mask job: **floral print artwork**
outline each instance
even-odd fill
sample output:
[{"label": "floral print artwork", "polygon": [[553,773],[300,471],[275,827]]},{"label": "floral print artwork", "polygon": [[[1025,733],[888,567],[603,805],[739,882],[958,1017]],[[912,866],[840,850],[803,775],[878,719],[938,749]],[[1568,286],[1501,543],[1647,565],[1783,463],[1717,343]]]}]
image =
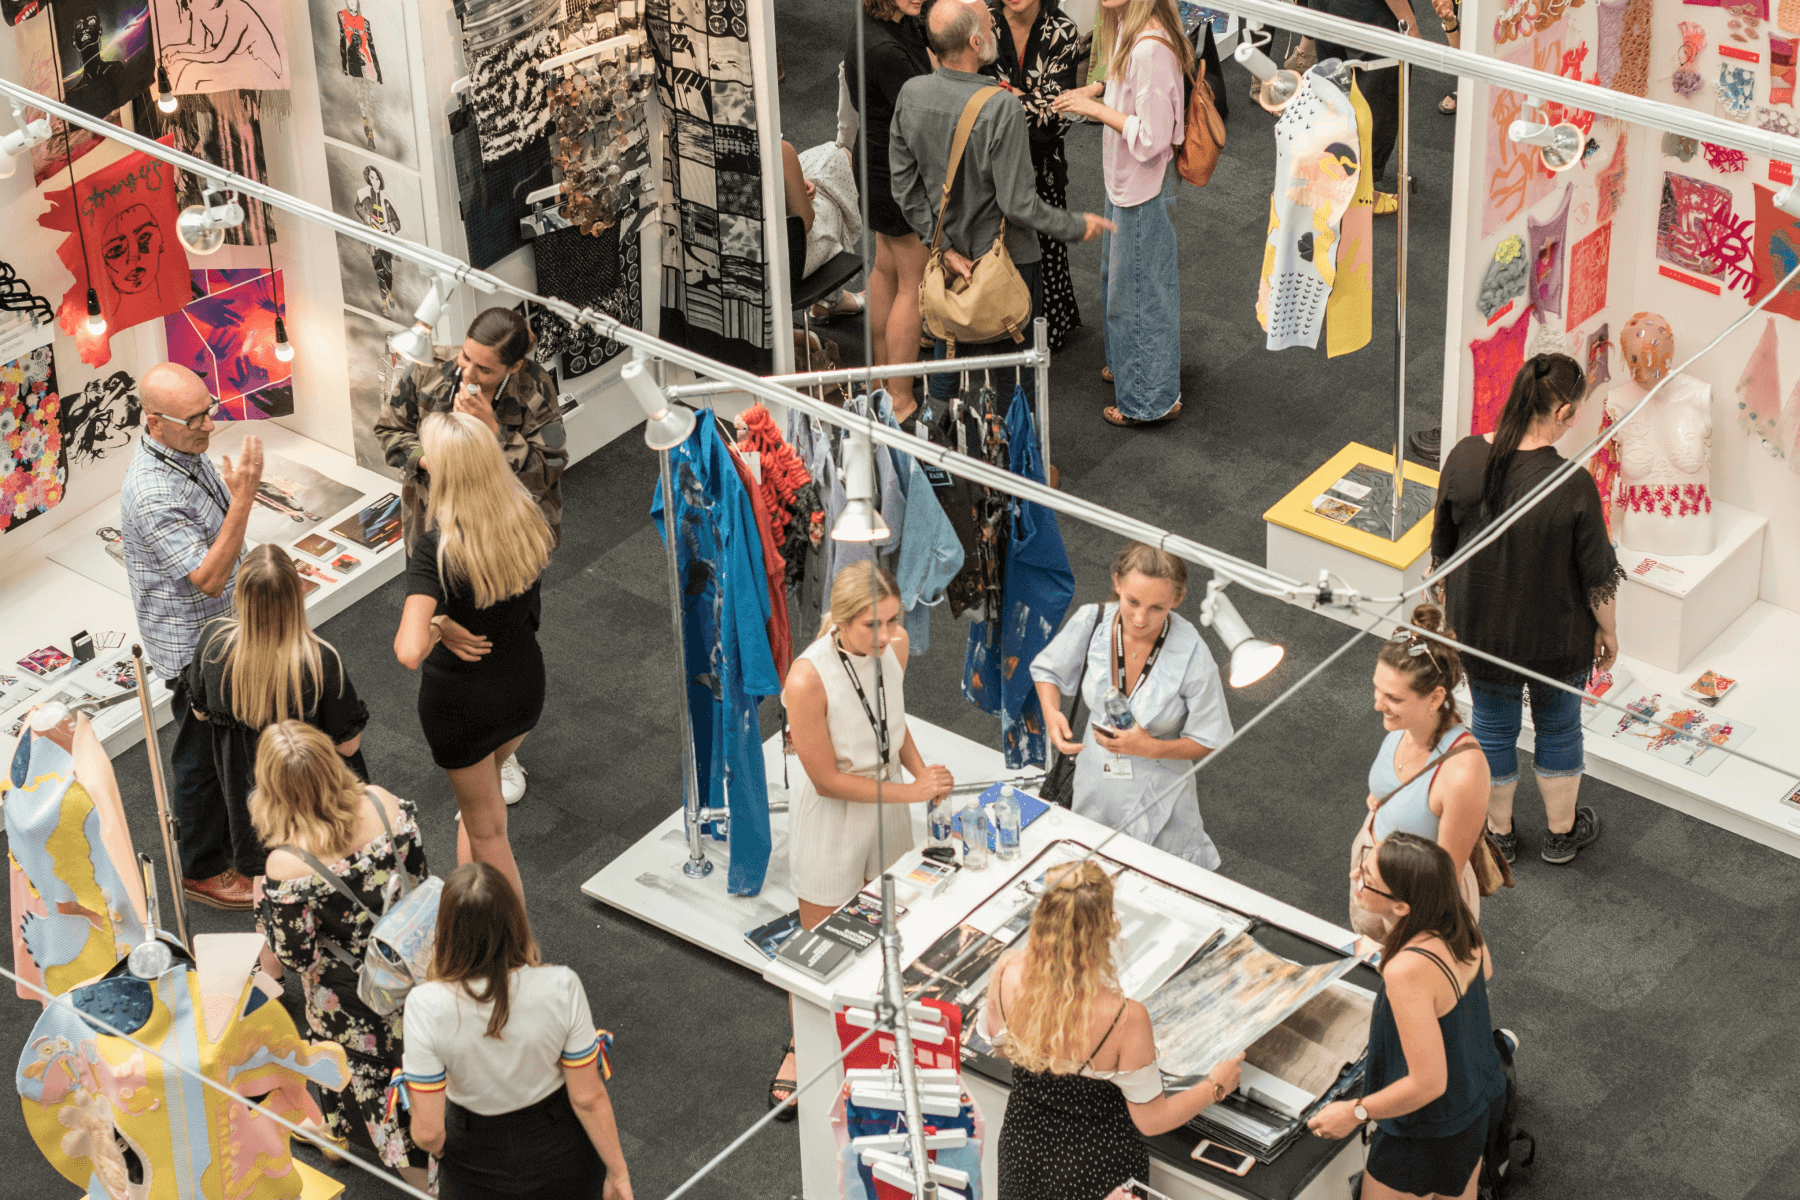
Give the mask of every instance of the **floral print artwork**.
[{"label": "floral print artwork", "polygon": [[67,481],[67,466],[60,421],[60,399],[57,390],[52,349],[48,345],[32,350],[0,368],[0,474],[0,532],[8,531],[58,505]]}]

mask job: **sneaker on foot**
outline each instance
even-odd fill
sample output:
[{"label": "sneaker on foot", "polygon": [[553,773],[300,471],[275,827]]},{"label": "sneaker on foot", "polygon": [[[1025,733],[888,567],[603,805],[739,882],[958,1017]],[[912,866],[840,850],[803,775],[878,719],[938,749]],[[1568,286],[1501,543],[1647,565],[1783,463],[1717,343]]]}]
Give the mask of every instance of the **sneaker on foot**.
[{"label": "sneaker on foot", "polygon": [[1518,846],[1517,830],[1502,834],[1489,828],[1489,831],[1496,843],[1503,857],[1509,865],[1516,861]]},{"label": "sneaker on foot", "polygon": [[1540,852],[1543,861],[1553,864],[1565,864],[1573,860],[1581,849],[1593,843],[1600,835],[1600,825],[1597,815],[1591,807],[1582,806],[1577,809],[1574,823],[1570,831],[1561,834],[1548,832]]},{"label": "sneaker on foot", "polygon": [[517,761],[516,755],[508,758],[502,765],[500,770],[503,796],[505,803],[510,806],[518,803],[524,796],[527,788],[526,771]]}]

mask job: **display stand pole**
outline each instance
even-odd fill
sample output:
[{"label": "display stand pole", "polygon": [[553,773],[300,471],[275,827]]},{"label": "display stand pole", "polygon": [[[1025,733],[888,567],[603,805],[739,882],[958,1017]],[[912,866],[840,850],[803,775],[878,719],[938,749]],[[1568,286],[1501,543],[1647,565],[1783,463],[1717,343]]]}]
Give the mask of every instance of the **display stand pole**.
[{"label": "display stand pole", "polygon": [[1049,391],[1049,353],[1047,333],[1047,319],[1041,315],[1034,319],[1034,350],[1038,357],[1034,369],[1034,382],[1042,464],[1046,479],[1050,479],[1051,461]]},{"label": "display stand pole", "polygon": [[895,913],[893,874],[884,872],[881,878],[881,939],[883,959],[883,999],[895,1038],[895,1054],[903,1099],[917,1200],[938,1200],[937,1182],[931,1178],[917,1067],[907,1012],[907,1002],[902,981],[902,951]]},{"label": "display stand pole", "polygon": [[706,857],[702,843],[702,815],[698,787],[697,761],[687,695],[688,687],[685,664],[685,642],[682,615],[682,593],[678,565],[676,510],[672,476],[672,459],[668,449],[658,452],[664,517],[664,539],[671,615],[680,681],[677,705],[680,729],[688,859],[683,865],[684,875],[693,878],[706,877],[714,867]]},{"label": "display stand pole", "polygon": [[[1409,204],[1412,181],[1409,171],[1409,107],[1410,64],[1402,59],[1397,63],[1399,106],[1398,129],[1396,287],[1395,376],[1396,425],[1395,429],[1392,514],[1390,540],[1399,541],[1405,531],[1402,522],[1403,471],[1406,436],[1406,342]],[[1408,22],[1400,21],[1401,32],[1406,32]]]},{"label": "display stand pole", "polygon": [[182,945],[191,951],[192,947],[187,928],[184,879],[179,856],[180,827],[169,803],[153,711],[149,697],[149,682],[141,644],[134,643],[131,650],[146,747],[150,762],[152,788],[171,886],[171,904],[177,936]]}]

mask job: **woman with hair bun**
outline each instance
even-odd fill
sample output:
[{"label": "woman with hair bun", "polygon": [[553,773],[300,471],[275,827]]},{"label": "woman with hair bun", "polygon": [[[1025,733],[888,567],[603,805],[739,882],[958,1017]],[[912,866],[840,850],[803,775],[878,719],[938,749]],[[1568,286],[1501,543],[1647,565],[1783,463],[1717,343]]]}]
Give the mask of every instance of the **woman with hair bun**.
[{"label": "woman with hair bun", "polygon": [[[1459,712],[1452,691],[1463,679],[1463,666],[1456,648],[1400,626],[1380,650],[1373,678],[1375,708],[1389,732],[1369,771],[1368,815],[1351,847],[1353,863],[1373,843],[1401,831],[1437,842],[1448,852],[1459,880],[1462,899],[1478,917],[1480,895],[1470,858],[1482,834],[1489,791],[1489,770]],[[1384,923],[1360,903],[1353,889],[1350,900],[1351,925],[1358,932],[1379,940],[1387,931]],[[1454,639],[1436,606],[1420,605],[1413,612],[1411,625]]]},{"label": "woman with hair bun", "polygon": [[1012,1083],[998,1148],[998,1200],[1102,1200],[1130,1179],[1149,1179],[1149,1151],[1142,1138],[1176,1129],[1238,1088],[1242,1053],[1216,1065],[1197,1086],[1165,1096],[1152,1027],[1145,1007],[1120,992],[1112,950],[1121,928],[1114,910],[1112,880],[1096,862],[1088,860],[1051,869],[1047,888],[1034,913],[1024,949],[1003,954],[992,974],[977,1028],[1013,1064]]},{"label": "woman with hair bun", "polygon": [[[1597,489],[1591,477],[1577,472],[1448,577],[1442,590],[1447,618],[1460,630],[1463,644],[1582,690],[1593,670],[1609,670],[1618,654],[1614,600],[1623,575],[1610,541]],[[1432,541],[1432,570],[1482,534],[1565,462],[1554,444],[1575,425],[1588,385],[1581,368],[1565,354],[1541,354],[1524,363],[1516,376],[1496,430],[1460,440],[1445,461],[1440,478]],[[1549,827],[1539,852],[1543,861],[1564,865],[1600,836],[1600,821],[1592,808],[1576,806],[1584,764],[1581,698],[1471,654],[1467,659],[1473,703],[1472,726],[1492,773],[1487,821],[1509,863],[1518,852],[1512,805],[1520,774],[1516,746],[1522,722],[1521,689],[1528,687],[1534,727],[1534,768]]]}]

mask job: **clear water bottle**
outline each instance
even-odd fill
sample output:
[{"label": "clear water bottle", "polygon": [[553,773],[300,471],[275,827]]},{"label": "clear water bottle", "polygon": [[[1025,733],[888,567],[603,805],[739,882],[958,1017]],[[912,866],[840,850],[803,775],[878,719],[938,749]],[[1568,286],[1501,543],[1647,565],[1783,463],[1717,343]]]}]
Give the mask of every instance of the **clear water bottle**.
[{"label": "clear water bottle", "polygon": [[960,814],[961,835],[963,844],[963,864],[968,870],[979,871],[986,869],[989,860],[988,837],[988,824],[985,809],[977,796],[972,796]]},{"label": "clear water bottle", "polygon": [[951,796],[944,796],[931,803],[928,812],[928,846],[935,848],[950,847],[954,845],[956,836],[953,821],[953,804]]},{"label": "clear water bottle", "polygon": [[1107,723],[1115,729],[1122,731],[1131,729],[1135,722],[1126,696],[1116,685],[1110,685],[1103,697],[1103,707]]},{"label": "clear water bottle", "polygon": [[1022,815],[1019,797],[1012,785],[1003,785],[999,796],[992,806],[992,816],[996,833],[996,854],[1001,861],[1014,861],[1020,857]]}]

